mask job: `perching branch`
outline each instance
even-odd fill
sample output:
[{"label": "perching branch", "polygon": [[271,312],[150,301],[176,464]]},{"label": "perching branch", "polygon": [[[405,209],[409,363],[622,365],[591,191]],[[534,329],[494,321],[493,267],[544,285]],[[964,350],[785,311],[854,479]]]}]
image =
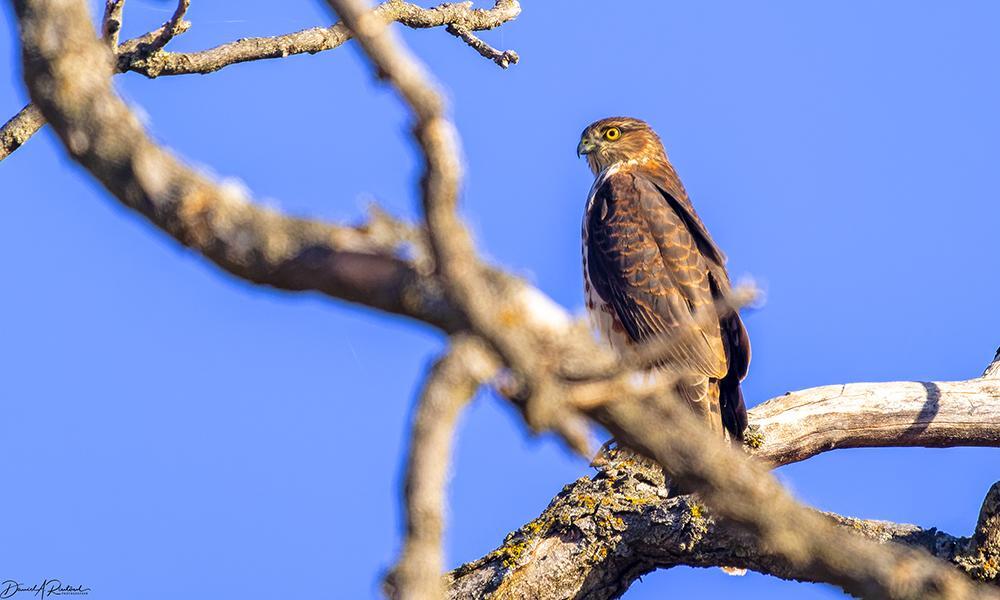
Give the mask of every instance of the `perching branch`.
[{"label": "perching branch", "polygon": [[435,363],[427,377],[425,387],[418,402],[413,422],[405,481],[406,531],[403,549],[399,562],[387,581],[391,598],[403,599],[441,598],[445,592],[440,574],[445,569],[441,541],[444,524],[445,486],[449,468],[454,425],[461,410],[482,383],[494,375],[498,366],[480,340],[470,336],[457,336],[446,355]]},{"label": "perching branch", "polygon": [[786,394],[761,404],[750,411],[751,429],[748,436],[759,448],[755,454],[777,465],[800,461],[819,453],[839,448],[908,446],[913,447],[991,446],[1000,448],[1000,379],[979,378],[957,382],[912,382],[856,383],[814,388]]},{"label": "perching branch", "polygon": [[[667,498],[660,472],[620,454],[617,459],[605,463],[596,478],[579,480],[565,488],[539,517],[513,533],[499,549],[450,573],[450,597],[477,597],[497,589],[495,598],[549,597],[545,591],[558,590],[563,597],[614,598],[634,580],[653,569],[677,566],[737,566],[788,579],[816,581],[811,570],[798,568],[733,527],[707,515],[690,497]],[[776,466],[807,459],[815,454],[838,448],[882,446],[944,446],[967,445],[1000,447],[1000,380],[981,377],[967,381],[926,383],[904,382],[819,387],[783,395],[767,401],[748,411],[751,427],[748,443],[756,446],[755,455]],[[974,538],[957,538],[932,529],[831,515],[839,524],[878,542],[891,541],[923,549],[979,579],[997,582],[1000,556],[1000,524],[1000,485],[994,485],[984,504]],[[836,427],[839,421],[853,426]],[[935,406],[932,416],[926,406]]]},{"label": "perching branch", "polygon": [[[596,477],[581,479],[565,487],[540,516],[509,535],[501,547],[482,558],[455,569],[447,577],[449,599],[488,598],[495,600],[516,600],[522,598],[582,598],[604,600],[619,597],[640,577],[654,570],[678,566],[711,567],[723,565],[744,568],[785,579],[818,582],[813,570],[786,560],[737,527],[717,517],[691,496],[665,497],[661,472],[626,458],[610,462]],[[879,544],[896,543],[927,553],[973,574],[964,557],[971,538],[957,537],[934,529],[874,520],[864,520],[817,512],[817,518],[827,519],[845,531]]]},{"label": "perching branch", "polygon": [[[116,72],[134,71],[151,78],[170,75],[207,74],[235,64],[305,54],[313,54],[337,48],[350,39],[350,31],[342,24],[338,23],[330,27],[309,29],[277,36],[244,38],[206,50],[193,52],[167,52],[161,48],[191,25],[183,19],[191,0],[180,0],[173,16],[163,27],[118,46],[118,36],[121,28],[124,0],[107,0],[101,33],[112,48],[117,48]],[[491,9],[472,9],[470,3],[444,4],[428,9],[409,2],[390,0],[376,8],[376,15],[386,23],[397,22],[411,28],[453,27],[469,32],[468,36],[459,36],[478,53],[504,67],[517,62],[517,54],[512,51],[496,51],[474,36],[470,32],[496,28],[516,18],[521,10],[518,0],[497,0]],[[0,129],[0,161],[7,157],[44,125],[39,112],[28,106]]]}]

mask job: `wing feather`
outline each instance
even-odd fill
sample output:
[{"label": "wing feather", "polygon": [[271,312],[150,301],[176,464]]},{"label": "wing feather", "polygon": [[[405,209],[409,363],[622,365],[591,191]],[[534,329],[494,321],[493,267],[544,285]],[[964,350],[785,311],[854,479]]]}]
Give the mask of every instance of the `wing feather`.
[{"label": "wing feather", "polygon": [[595,192],[594,202],[587,216],[587,244],[589,277],[600,297],[612,306],[630,338],[638,343],[673,334],[687,327],[700,328],[700,334],[689,343],[677,346],[667,361],[682,365],[693,373],[713,378],[722,378],[728,370],[726,352],[717,322],[699,327],[693,317],[696,311],[714,302],[708,264],[683,218],[650,180],[633,172],[624,171],[609,176]]}]

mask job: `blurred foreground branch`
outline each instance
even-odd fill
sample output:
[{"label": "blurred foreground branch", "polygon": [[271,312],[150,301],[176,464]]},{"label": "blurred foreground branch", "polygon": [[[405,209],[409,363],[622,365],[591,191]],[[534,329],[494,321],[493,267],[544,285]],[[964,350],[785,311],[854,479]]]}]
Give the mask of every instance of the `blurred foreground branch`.
[{"label": "blurred foreground branch", "polygon": [[425,598],[440,597],[443,593],[443,580],[439,575],[445,567],[441,548],[444,525],[445,485],[448,474],[454,426],[461,409],[482,383],[494,375],[497,367],[493,357],[476,337],[460,335],[453,339],[448,351],[430,370],[414,415],[404,490],[406,509],[406,534],[399,563],[386,583],[393,598]]}]

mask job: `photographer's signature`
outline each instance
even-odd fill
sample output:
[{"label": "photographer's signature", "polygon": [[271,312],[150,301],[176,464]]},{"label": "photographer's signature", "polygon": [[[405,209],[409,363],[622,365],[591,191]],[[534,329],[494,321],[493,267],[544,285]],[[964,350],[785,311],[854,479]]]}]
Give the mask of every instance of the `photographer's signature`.
[{"label": "photographer's signature", "polygon": [[26,585],[17,581],[8,579],[0,583],[0,599],[14,598],[16,594],[25,592],[40,598],[47,598],[51,596],[84,596],[89,594],[91,588],[81,585],[64,585],[60,579],[45,579],[33,585]]}]

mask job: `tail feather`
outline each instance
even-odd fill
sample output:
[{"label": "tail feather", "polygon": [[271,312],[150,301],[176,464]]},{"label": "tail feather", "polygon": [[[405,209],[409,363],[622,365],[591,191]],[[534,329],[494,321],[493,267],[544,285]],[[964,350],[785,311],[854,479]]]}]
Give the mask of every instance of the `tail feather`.
[{"label": "tail feather", "polygon": [[723,426],[729,433],[732,440],[742,443],[744,438],[744,433],[748,425],[747,413],[741,389],[739,376],[735,371],[731,370],[726,376],[719,381],[719,399]]}]

